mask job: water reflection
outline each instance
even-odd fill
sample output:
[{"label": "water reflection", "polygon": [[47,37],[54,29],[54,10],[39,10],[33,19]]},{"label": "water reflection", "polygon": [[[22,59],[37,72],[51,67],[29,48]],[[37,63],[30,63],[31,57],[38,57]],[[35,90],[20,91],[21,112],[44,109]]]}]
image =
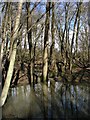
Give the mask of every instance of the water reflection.
[{"label": "water reflection", "polygon": [[34,85],[34,88],[29,86],[30,85],[24,86],[22,86],[10,89],[7,101],[3,108],[3,118],[40,118],[44,119],[48,118],[50,119],[55,118],[62,119],[64,118],[68,120],[73,118],[78,119],[82,117],[84,118],[88,118],[89,120],[90,114],[89,116],[90,108],[89,110],[90,97],[89,99],[90,91],[90,85],[86,84],[86,85],[81,84],[79,85],[74,85],[66,84],[66,85],[60,82],[56,82],[52,80],[47,83],[49,84],[45,84],[39,83]]}]

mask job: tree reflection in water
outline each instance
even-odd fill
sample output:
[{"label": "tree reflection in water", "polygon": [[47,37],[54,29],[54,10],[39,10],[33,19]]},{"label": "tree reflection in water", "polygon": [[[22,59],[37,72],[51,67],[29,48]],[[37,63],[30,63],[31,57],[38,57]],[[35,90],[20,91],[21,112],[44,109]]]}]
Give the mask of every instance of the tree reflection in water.
[{"label": "tree reflection in water", "polygon": [[51,119],[55,118],[62,119],[66,119],[68,120],[73,118],[77,119],[82,118],[88,118],[89,120],[90,114],[89,116],[90,108],[89,110],[90,97],[89,99],[90,91],[90,85],[86,84],[74,85],[66,84],[66,85],[60,82],[56,82],[52,80],[51,80],[46,84],[38,83],[34,85],[34,88],[29,86],[30,85],[24,86],[20,86],[15,88],[11,88],[9,92],[8,98],[6,103],[3,108],[3,118],[40,118],[44,119],[48,118]]}]

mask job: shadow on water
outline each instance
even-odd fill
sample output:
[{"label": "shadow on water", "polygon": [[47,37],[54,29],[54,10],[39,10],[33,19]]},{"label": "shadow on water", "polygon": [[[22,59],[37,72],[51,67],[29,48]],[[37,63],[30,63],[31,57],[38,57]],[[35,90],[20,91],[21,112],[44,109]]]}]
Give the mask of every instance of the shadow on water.
[{"label": "shadow on water", "polygon": [[66,85],[60,82],[56,82],[52,80],[51,80],[46,84],[38,83],[34,85],[34,88],[29,86],[30,85],[25,86],[21,86],[13,88],[10,88],[10,89],[7,101],[3,108],[3,118],[17,118],[15,119],[22,118],[29,118],[33,119],[37,118],[45,120],[48,118],[49,119],[57,119],[61,120],[65,119],[67,120],[71,120],[73,119],[78,120],[81,118],[89,119],[90,115],[90,107],[89,109],[90,99],[89,97],[90,93],[90,85],[88,84],[72,85],[68,84]]}]

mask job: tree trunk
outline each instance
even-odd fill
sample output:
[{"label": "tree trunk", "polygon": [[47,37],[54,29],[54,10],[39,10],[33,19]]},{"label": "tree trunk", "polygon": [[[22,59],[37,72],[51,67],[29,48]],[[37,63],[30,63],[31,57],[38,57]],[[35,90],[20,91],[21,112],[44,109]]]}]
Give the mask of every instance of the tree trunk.
[{"label": "tree trunk", "polygon": [[88,12],[88,19],[89,31],[89,36],[88,39],[89,37],[88,44],[88,60],[90,64],[90,3],[89,1]]},{"label": "tree trunk", "polygon": [[10,62],[7,75],[5,82],[4,87],[2,91],[2,93],[0,99],[0,106],[3,106],[7,97],[10,84],[13,73],[14,66],[16,53],[17,45],[17,41],[16,40],[18,32],[18,27],[20,22],[20,18],[22,10],[22,1],[21,1],[18,6],[18,12],[15,23],[14,33],[12,37],[13,45],[12,54],[11,55]]},{"label": "tree trunk", "polygon": [[45,30],[44,43],[44,47],[43,60],[43,66],[42,77],[42,81],[45,82],[47,81],[48,77],[48,38],[49,24],[49,20],[50,8],[50,4],[51,3],[47,2],[46,7],[46,11],[48,11],[49,9],[49,11],[46,15],[45,26]]},{"label": "tree trunk", "polygon": [[76,40],[76,49],[75,53],[77,56],[78,46],[78,38],[79,32],[80,26],[79,28],[80,24],[80,16],[81,10],[81,6],[80,4],[79,11],[77,21],[77,27]]},{"label": "tree trunk", "polygon": [[3,58],[4,52],[4,48],[6,37],[6,31],[7,25],[8,15],[7,14],[8,4],[6,4],[6,10],[3,23],[2,24],[2,38],[1,51],[1,63]]},{"label": "tree trunk", "polygon": [[55,21],[54,8],[54,2],[52,2],[52,19],[51,28],[52,38],[52,42],[50,50],[50,67],[52,70],[51,71],[54,76],[55,76],[55,75],[57,71],[56,63],[55,56],[55,40],[54,35],[55,37]]},{"label": "tree trunk", "polygon": [[74,39],[76,30],[76,26],[79,15],[80,7],[82,3],[80,2],[78,6],[77,4],[77,10],[78,8],[76,15],[75,21],[74,24],[73,33],[72,37],[71,46],[70,59],[70,65],[69,66],[71,67],[69,68],[71,73],[72,73],[72,68],[73,56],[73,51]]},{"label": "tree trunk", "polygon": [[69,42],[68,35],[69,35],[68,30],[68,22],[69,24],[68,19],[68,9],[69,5],[70,4],[66,3],[65,8],[65,24],[66,34],[66,38],[65,51],[65,63],[64,61],[65,67],[65,72],[66,70],[68,59],[68,50],[69,46],[68,48],[69,45],[68,40]]},{"label": "tree trunk", "polygon": [[[28,33],[28,37],[29,51],[29,59],[30,59],[28,67],[28,74],[29,84],[30,82],[30,85],[33,80],[33,51],[32,47],[33,49],[32,44],[32,29],[30,29],[30,31]],[[28,16],[27,19],[27,32],[29,29],[32,25],[32,20],[30,12],[30,3],[26,3],[27,15]]]}]

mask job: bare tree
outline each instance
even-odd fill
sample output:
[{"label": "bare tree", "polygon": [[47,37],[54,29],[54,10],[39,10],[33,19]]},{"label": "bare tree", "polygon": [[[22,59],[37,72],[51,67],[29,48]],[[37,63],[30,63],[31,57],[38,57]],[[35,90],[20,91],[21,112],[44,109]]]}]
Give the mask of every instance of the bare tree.
[{"label": "bare tree", "polygon": [[[74,21],[73,35],[72,35],[72,41],[71,41],[71,51],[70,51],[70,71],[72,73],[72,62],[73,62],[73,46],[74,46],[74,38],[75,38],[76,24],[77,24],[77,21],[80,13],[81,5],[82,3],[80,2],[79,4],[77,4],[77,12],[76,13],[75,21]],[[79,35],[77,34],[77,35]],[[78,31],[77,31],[78,32]],[[78,37],[78,36],[77,37]]]},{"label": "bare tree", "polygon": [[57,71],[56,64],[55,51],[55,15],[54,4],[56,3],[52,2],[52,15],[51,28],[52,39],[51,43],[50,52],[50,61],[51,71],[53,74],[54,75],[55,75]]},{"label": "bare tree", "polygon": [[[43,71],[42,71],[42,79],[43,81],[46,82],[48,77],[48,32],[49,32],[49,15],[50,15],[50,3],[48,1],[46,5],[46,11],[48,11],[46,15],[46,20],[45,20],[45,35],[44,35]],[[48,11],[49,10],[49,11]]]},{"label": "bare tree", "polygon": [[88,60],[90,64],[90,3],[89,1],[88,10],[88,19],[89,31],[89,41],[88,44],[89,42],[88,47]]},{"label": "bare tree", "polygon": [[2,25],[2,38],[1,51],[1,61],[2,61],[4,53],[4,49],[7,36],[6,38],[6,34],[7,27],[8,17],[8,11],[7,13],[8,9],[8,3],[5,4],[6,8],[5,13]]},{"label": "bare tree", "polygon": [[[29,51],[29,58],[30,56],[29,60],[30,59],[28,67],[28,74],[29,84],[30,82],[30,85],[33,80],[33,52],[32,39],[32,29],[30,29],[30,31],[28,33],[28,37]],[[26,3],[27,15],[27,31],[28,31],[32,24],[32,18],[30,12],[30,3]]]},{"label": "bare tree", "polygon": [[16,53],[17,47],[17,42],[16,38],[17,40],[18,28],[20,23],[20,19],[22,10],[22,1],[20,1],[20,3],[18,5],[18,11],[15,22],[14,33],[11,39],[12,39],[13,43],[13,45],[12,49],[13,47],[12,52],[10,59],[10,62],[7,75],[5,82],[4,87],[2,91],[2,93],[0,97],[0,106],[3,106],[7,97],[8,92],[10,84],[11,79],[12,77],[13,71],[15,60]]}]

